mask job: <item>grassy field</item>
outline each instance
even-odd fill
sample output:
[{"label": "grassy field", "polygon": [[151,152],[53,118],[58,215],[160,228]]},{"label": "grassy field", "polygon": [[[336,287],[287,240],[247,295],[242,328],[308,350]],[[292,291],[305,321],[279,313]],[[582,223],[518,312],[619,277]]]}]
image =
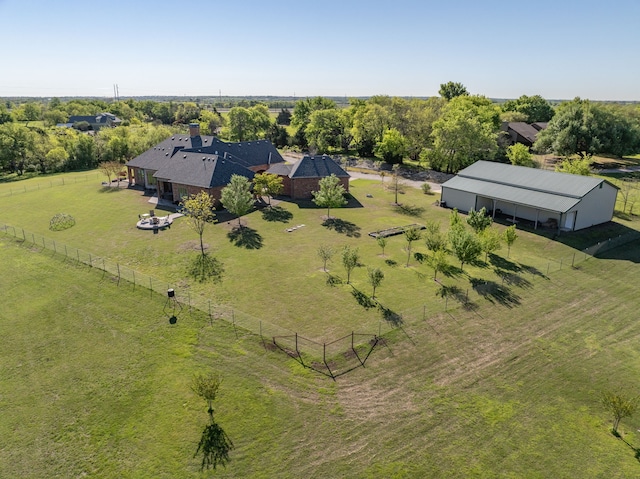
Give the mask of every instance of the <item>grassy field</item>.
[{"label": "grassy field", "polygon": [[[490,266],[477,264],[442,280],[471,290],[468,309],[455,305],[445,312],[428,267],[413,260],[407,269],[403,238],[391,238],[384,258],[368,231],[435,218],[446,226],[449,212],[432,206],[436,198],[408,189],[401,199],[417,217],[398,212],[390,205],[393,196],[376,182],[354,181],[352,192],[362,206],[334,211],[344,221],[342,233],[322,227],[323,211],[300,204],[280,203],[288,222],[266,220],[258,210],[245,219],[253,234],[253,247],[239,246],[227,236],[232,227],[222,222],[205,233],[211,252],[226,265],[222,284],[204,286],[183,280],[196,235],[178,220],[171,229],[156,235],[135,229],[136,215],[150,208],[139,192],[101,188],[97,179],[75,181],[67,174],[65,186],[33,189],[5,196],[10,185],[0,184],[3,208],[0,221],[97,253],[170,281],[285,327],[298,329],[317,339],[330,338],[355,328],[378,330],[380,314],[359,307],[347,285],[328,286],[315,250],[319,243],[358,246],[365,264],[384,268],[386,277],[378,292],[381,303],[404,314],[404,326],[385,335],[385,346],[375,349],[366,366],[333,381],[306,369],[282,353],[265,349],[259,339],[196,311],[181,313],[177,325],[169,325],[164,309],[165,296],[114,282],[112,277],[33,245],[0,236],[0,284],[5,294],[0,316],[4,339],[0,354],[0,477],[200,477],[198,458],[192,458],[206,420],[206,404],[188,389],[193,373],[215,369],[225,376],[215,415],[235,444],[231,463],[211,477],[540,477],[636,477],[640,472],[633,447],[640,447],[640,419],[622,420],[623,442],[609,434],[610,418],[597,401],[601,391],[620,387],[631,393],[637,391],[639,327],[635,311],[640,255],[637,243],[559,270],[559,259],[572,257],[577,244],[588,242],[580,235],[568,235],[559,242],[522,231],[507,260],[504,248]],[[507,297],[480,294],[471,288],[473,278],[496,282],[495,265],[512,268]],[[60,211],[75,215],[78,224],[69,230],[53,233],[47,229],[49,218]],[[354,286],[368,293],[364,266],[354,272]],[[337,260],[329,266],[333,274],[346,277]],[[620,224],[637,229],[637,220],[632,218]],[[287,227],[306,225],[288,234]],[[590,233],[589,240],[608,231]]]},{"label": "grassy field", "polygon": [[[64,245],[101,256],[172,285],[180,294],[188,291],[194,302],[229,305],[243,318],[289,331],[294,331],[317,342],[330,341],[351,332],[374,333],[387,326],[376,309],[365,309],[353,298],[353,289],[370,294],[366,267],[380,267],[386,276],[377,293],[378,300],[385,307],[404,316],[431,314],[445,310],[445,301],[436,294],[442,285],[433,281],[431,268],[411,258],[407,268],[406,242],[402,235],[390,238],[384,254],[368,233],[386,228],[434,220],[447,230],[450,211],[434,206],[437,196],[424,195],[419,189],[406,188],[400,199],[406,208],[402,211],[393,206],[394,193],[384,189],[379,181],[356,180],[351,183],[352,200],[349,207],[332,211],[340,221],[329,228],[322,224],[326,210],[315,208],[311,202],[280,203],[273,218],[267,210],[255,211],[242,219],[245,226],[242,236],[233,235],[236,222],[223,221],[208,228],[204,238],[211,253],[223,263],[225,271],[221,284],[201,284],[186,278],[186,271],[198,253],[197,235],[189,228],[184,218],[178,218],[171,229],[155,234],[135,228],[138,215],[152,208],[140,191],[100,186],[100,180],[87,174],[66,177],[66,185],[34,188],[37,179],[25,181],[22,185],[27,193],[16,192],[15,184],[0,184],[0,195],[12,192],[4,198],[0,221],[56,241],[60,248]],[[495,268],[533,269],[543,275],[572,263],[578,250],[624,231],[634,221],[620,222],[612,228],[601,228],[582,235],[569,234],[554,242],[550,234],[521,234],[506,263],[507,250],[505,246],[493,260],[465,266],[464,273],[452,268],[449,276],[441,275],[443,284],[457,287],[478,299],[473,287],[482,282],[503,283]],[[316,251],[320,244],[331,245],[337,253],[328,266],[331,274],[346,282],[346,274],[340,262],[339,252],[344,245],[358,247],[362,265],[353,272],[351,284],[329,285]],[[53,232],[48,229],[50,218],[57,213],[68,213],[76,218],[76,226],[64,231]],[[426,253],[424,242],[413,244],[413,252]],[[460,266],[452,256],[451,266]],[[502,231],[506,226],[497,224],[495,228]],[[301,226],[290,233],[286,230]]]}]

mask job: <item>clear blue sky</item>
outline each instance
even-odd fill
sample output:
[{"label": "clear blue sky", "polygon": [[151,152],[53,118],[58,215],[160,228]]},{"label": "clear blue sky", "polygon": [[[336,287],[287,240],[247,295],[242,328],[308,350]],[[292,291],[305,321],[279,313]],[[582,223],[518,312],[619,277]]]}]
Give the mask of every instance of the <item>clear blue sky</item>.
[{"label": "clear blue sky", "polygon": [[377,94],[397,96],[437,96],[440,83],[451,81],[462,82],[471,93],[496,98],[515,98],[523,94],[539,94],[548,99],[640,100],[640,0],[538,0],[531,2],[496,0],[389,0],[384,2],[375,0],[229,0],[172,1],[166,0],[0,0],[0,96],[113,96],[113,84],[119,84],[120,97],[150,95],[225,95],[367,96]]}]

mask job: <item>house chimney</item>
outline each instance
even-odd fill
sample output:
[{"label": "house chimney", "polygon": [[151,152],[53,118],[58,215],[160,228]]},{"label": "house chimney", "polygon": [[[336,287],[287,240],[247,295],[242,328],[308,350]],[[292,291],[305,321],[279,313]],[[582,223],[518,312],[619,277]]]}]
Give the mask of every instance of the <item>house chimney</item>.
[{"label": "house chimney", "polygon": [[199,123],[190,123],[189,126],[190,137],[195,137],[200,136],[200,127]]}]

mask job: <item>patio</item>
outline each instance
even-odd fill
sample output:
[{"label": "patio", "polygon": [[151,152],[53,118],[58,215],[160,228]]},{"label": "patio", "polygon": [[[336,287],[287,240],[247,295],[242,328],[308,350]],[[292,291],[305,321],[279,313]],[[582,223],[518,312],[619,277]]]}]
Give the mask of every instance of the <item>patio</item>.
[{"label": "patio", "polygon": [[174,219],[184,215],[180,213],[176,213],[165,216],[156,216],[152,213],[147,213],[139,215],[139,220],[136,225],[137,229],[150,230],[157,230],[166,228],[170,227]]}]

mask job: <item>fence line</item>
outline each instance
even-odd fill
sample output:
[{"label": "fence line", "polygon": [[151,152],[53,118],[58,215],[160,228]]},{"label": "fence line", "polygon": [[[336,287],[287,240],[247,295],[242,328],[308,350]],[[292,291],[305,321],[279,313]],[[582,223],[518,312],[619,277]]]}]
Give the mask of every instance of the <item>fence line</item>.
[{"label": "fence line", "polygon": [[119,286],[123,283],[130,284],[133,288],[140,287],[148,289],[152,298],[155,292],[166,297],[173,290],[165,305],[165,315],[174,316],[173,305],[178,304],[181,308],[195,309],[208,315],[210,321],[223,320],[233,326],[236,336],[244,332],[269,340],[276,346],[297,359],[304,365],[334,378],[343,373],[345,368],[349,370],[354,369],[339,358],[349,351],[368,346],[369,342],[362,337],[375,338],[383,332],[379,326],[378,333],[367,334],[353,333],[337,340],[325,343],[321,343],[300,335],[295,331],[274,324],[228,306],[215,303],[204,295],[193,294],[189,291],[184,292],[168,282],[137,271],[98,255],[59,243],[47,237],[7,224],[0,224],[0,231],[21,241],[32,244],[76,262],[100,270]]},{"label": "fence line", "polygon": [[[269,339],[273,345],[299,360],[303,365],[334,378],[364,363],[380,338],[406,321],[425,320],[434,314],[467,305],[475,300],[492,295],[505,301],[509,301],[508,288],[528,281],[517,273],[504,271],[500,275],[500,283],[481,281],[464,290],[456,286],[445,286],[441,282],[442,310],[428,310],[425,304],[417,304],[406,308],[385,321],[379,320],[378,331],[369,333],[353,332],[338,339],[321,343],[303,336],[297,332],[271,323],[226,305],[216,304],[205,296],[188,291],[177,294],[174,285],[89,252],[62,244],[44,236],[2,223],[0,230],[22,241],[27,242],[93,268],[103,271],[103,276],[108,274],[119,287],[121,282],[148,289],[152,298],[155,292],[166,296],[170,288],[174,290],[175,301],[191,310],[195,309],[208,315],[210,321],[223,320],[232,325],[237,337],[239,331]],[[596,244],[583,250],[547,263],[545,268],[529,266],[523,268],[520,272],[547,278],[550,273],[573,267],[591,257],[640,238],[640,233],[635,231]]]},{"label": "fence line", "polygon": [[93,174],[89,174],[82,176],[62,177],[54,180],[54,179],[48,181],[28,184],[24,183],[21,187],[9,187],[9,191],[4,191],[0,192],[0,197],[7,197],[48,188],[52,188],[58,186],[65,186],[71,184],[75,184],[79,182],[87,182],[94,179],[99,179],[106,176],[102,173],[97,173]]}]

